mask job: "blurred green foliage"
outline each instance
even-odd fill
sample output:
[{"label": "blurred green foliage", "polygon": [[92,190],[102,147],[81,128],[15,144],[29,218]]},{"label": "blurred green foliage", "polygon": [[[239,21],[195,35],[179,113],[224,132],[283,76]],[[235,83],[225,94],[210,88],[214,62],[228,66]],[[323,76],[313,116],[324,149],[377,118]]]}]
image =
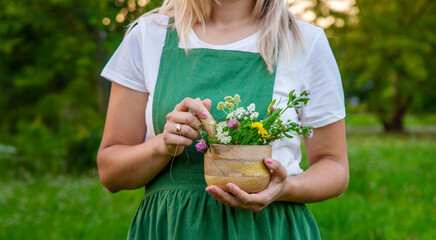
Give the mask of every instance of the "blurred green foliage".
[{"label": "blurred green foliage", "polygon": [[[93,0],[89,1],[62,0],[40,1],[32,0],[14,1],[1,0],[0,5],[0,86],[0,143],[15,146],[16,153],[11,155],[0,151],[0,167],[25,169],[35,174],[49,172],[58,173],[83,171],[95,166],[95,158],[102,133],[110,83],[100,78],[99,74],[105,63],[122,39],[126,21],[135,18],[141,13],[159,5],[159,1],[154,1],[145,8],[138,7],[136,1]],[[115,21],[121,16],[123,21]]]},{"label": "blurred green foliage", "polygon": [[370,111],[374,112],[378,116],[386,131],[404,131],[404,117],[407,112],[436,112],[436,96],[434,92],[436,88],[436,69],[435,65],[436,59],[436,14],[436,2],[423,0],[392,0],[386,1],[367,0],[355,2],[359,10],[358,21],[342,31],[340,40],[335,48],[344,81],[349,95],[356,96],[366,103]]}]

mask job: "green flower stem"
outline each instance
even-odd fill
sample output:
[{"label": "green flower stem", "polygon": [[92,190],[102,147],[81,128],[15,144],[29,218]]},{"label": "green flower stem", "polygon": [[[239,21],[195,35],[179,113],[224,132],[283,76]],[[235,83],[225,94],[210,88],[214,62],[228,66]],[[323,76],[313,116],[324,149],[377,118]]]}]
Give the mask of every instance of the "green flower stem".
[{"label": "green flower stem", "polygon": [[[241,145],[248,145],[247,142],[247,138],[248,140],[248,141],[253,140],[252,137],[253,137],[253,133],[254,135],[257,131],[254,127],[250,132],[250,133],[241,143]],[[257,138],[256,141],[258,140]]]}]

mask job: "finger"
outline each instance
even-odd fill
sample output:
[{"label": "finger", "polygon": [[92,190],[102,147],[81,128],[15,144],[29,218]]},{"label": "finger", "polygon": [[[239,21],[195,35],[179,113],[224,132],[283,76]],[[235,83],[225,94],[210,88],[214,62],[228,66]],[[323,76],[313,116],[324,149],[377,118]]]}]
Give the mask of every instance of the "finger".
[{"label": "finger", "polygon": [[263,206],[268,204],[268,200],[265,195],[259,194],[250,194],[246,192],[241,189],[236,185],[229,182],[226,186],[234,196],[236,196],[242,203],[247,204],[256,204],[261,205]]},{"label": "finger", "polygon": [[166,119],[167,121],[171,121],[177,123],[186,124],[192,127],[193,129],[198,130],[201,128],[200,120],[194,115],[189,112],[180,112],[174,111],[167,114]]},{"label": "finger", "polygon": [[[216,122],[208,110],[202,112],[203,118],[200,119],[203,124],[203,126],[205,130],[209,136],[214,136],[216,133],[214,125],[216,124]],[[196,101],[203,105],[204,107],[204,103],[198,98],[194,101]],[[206,103],[208,102],[207,100]]]},{"label": "finger", "polygon": [[243,206],[243,204],[237,199],[231,195],[220,188],[216,186],[212,185],[213,186],[208,186],[206,189],[206,191],[210,194],[218,201],[224,204],[225,205],[232,207],[237,207],[242,208]]},{"label": "finger", "polygon": [[287,176],[287,172],[286,170],[279,161],[275,160],[273,160],[270,158],[265,158],[264,161],[266,166],[271,170],[273,170],[274,179],[276,179],[279,181],[283,181],[285,180]]},{"label": "finger", "polygon": [[193,141],[193,140],[186,137],[185,136],[177,135],[169,133],[165,133],[164,132],[163,137],[165,144],[169,145],[173,145],[188,146],[192,145]]},{"label": "finger", "polygon": [[197,98],[194,100],[200,103],[204,105],[202,106],[205,106],[208,111],[203,111],[202,114],[203,118],[206,119],[210,117],[211,117],[211,115],[209,111],[210,107],[208,109],[204,104],[204,102],[199,98]]},{"label": "finger", "polygon": [[187,97],[181,103],[177,104],[175,108],[173,109],[176,111],[181,111],[185,112],[192,111],[198,116],[202,118],[206,118],[210,115],[207,114],[208,112],[207,108],[202,104],[201,100],[200,102],[191,98]]},{"label": "finger", "polygon": [[206,99],[202,101],[205,107],[209,110],[210,110],[211,106],[211,100],[210,99]]},{"label": "finger", "polygon": [[190,126],[188,125],[181,124],[180,131],[181,132],[177,132],[178,123],[171,122],[167,122],[167,123],[164,128],[167,133],[169,133],[177,135],[181,135],[188,138],[192,140],[196,140],[198,137],[199,136],[197,131]]}]

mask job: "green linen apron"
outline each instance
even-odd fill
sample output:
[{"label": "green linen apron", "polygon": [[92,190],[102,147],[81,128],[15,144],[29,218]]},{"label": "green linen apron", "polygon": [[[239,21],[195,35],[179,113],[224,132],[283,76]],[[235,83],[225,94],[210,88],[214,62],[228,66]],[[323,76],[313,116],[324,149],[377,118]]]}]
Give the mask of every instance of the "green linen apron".
[{"label": "green linen apron", "polygon": [[[193,144],[164,168],[146,187],[145,196],[134,216],[127,239],[187,239],[192,240],[237,239],[258,240],[273,239],[320,239],[318,227],[312,215],[305,205],[285,202],[274,202],[258,213],[247,210],[228,207],[218,202],[205,191],[206,185],[204,176],[203,153],[198,153]],[[233,96],[237,93],[241,95],[241,107],[254,102],[262,119],[273,95],[275,75],[268,72],[262,59],[258,53],[222,50],[202,49],[192,49],[186,54],[185,50],[178,47],[179,39],[175,30],[169,27],[161,57],[159,72],[153,99],[153,121],[155,134],[159,134],[163,132],[167,114],[186,97],[205,99],[209,97],[212,101],[211,115],[218,119],[226,116],[216,108],[216,104],[226,96]]]}]

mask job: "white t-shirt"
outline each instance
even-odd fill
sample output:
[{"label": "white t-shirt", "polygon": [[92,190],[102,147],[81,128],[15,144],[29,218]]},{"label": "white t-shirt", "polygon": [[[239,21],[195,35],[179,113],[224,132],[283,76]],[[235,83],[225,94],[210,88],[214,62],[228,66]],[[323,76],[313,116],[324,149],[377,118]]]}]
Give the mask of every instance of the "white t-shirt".
[{"label": "white t-shirt", "polygon": [[[297,51],[298,47],[292,45],[293,53],[292,61],[288,62],[279,60],[277,65],[273,96],[273,100],[282,98],[281,107],[285,106],[288,99],[288,93],[295,88],[297,95],[304,90],[310,90],[310,99],[307,105],[297,111],[289,110],[282,116],[283,120],[299,121],[305,126],[322,127],[344,118],[345,114],[343,91],[340,74],[334,57],[323,29],[300,21],[296,21],[301,32],[304,45],[301,51]],[[155,136],[152,118],[153,97],[157,79],[162,51],[165,41],[167,28],[159,25],[166,25],[169,19],[167,16],[154,14],[141,18],[138,23],[124,39],[103,70],[101,75],[109,80],[138,91],[150,93],[145,114],[147,127],[146,140]],[[272,158],[281,162],[286,169],[288,176],[299,174],[303,172],[299,165],[301,161],[301,137],[297,136],[291,139],[282,139],[272,143]],[[257,33],[236,42],[224,45],[213,45],[203,42],[196,36],[195,31],[190,31],[188,39],[188,48],[206,48],[220,50],[231,50],[251,52],[258,52],[257,41]],[[180,42],[178,47],[183,48]]]}]

